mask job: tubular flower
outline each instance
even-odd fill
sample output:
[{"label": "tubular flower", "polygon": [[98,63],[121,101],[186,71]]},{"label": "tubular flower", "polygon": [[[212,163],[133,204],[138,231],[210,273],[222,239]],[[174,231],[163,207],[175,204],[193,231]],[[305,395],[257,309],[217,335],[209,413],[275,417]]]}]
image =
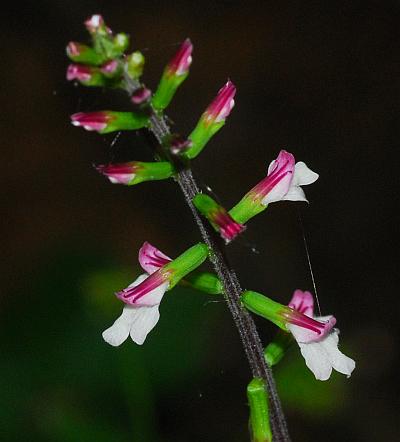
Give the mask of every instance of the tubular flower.
[{"label": "tubular flower", "polygon": [[[163,259],[164,265],[156,269],[153,262],[152,267],[149,263],[145,264],[151,274],[146,273],[140,276],[131,284],[125,289],[116,293],[116,296],[126,304],[123,309],[122,315],[115,321],[113,325],[103,332],[103,339],[108,343],[114,346],[118,346],[124,342],[130,334],[133,341],[139,345],[143,344],[148,334],[154,327],[157,323],[160,317],[158,307],[166,291],[174,287],[179,281],[182,278],[202,263],[206,258],[208,254],[208,249],[205,244],[199,243],[186,251],[173,261],[160,252],[158,256]],[[139,259],[142,263],[147,252],[153,256],[156,249],[150,250],[145,242],[144,246],[148,252],[139,251]]]},{"label": "tubular flower", "polygon": [[257,292],[247,290],[241,295],[241,299],[244,305],[251,311],[269,320],[285,331],[289,330],[288,325],[292,324],[301,327],[308,341],[314,341],[319,340],[328,334],[337,321],[332,315],[326,320],[322,321],[318,321],[288,306],[283,305]]},{"label": "tubular flower", "polygon": [[244,305],[251,311],[273,322],[282,329],[291,333],[298,344],[307,366],[313,373],[318,380],[328,380],[333,368],[339,372],[350,376],[355,367],[355,362],[338,350],[338,338],[339,330],[333,328],[337,321],[332,315],[321,317],[314,317],[313,313],[314,303],[311,293],[296,290],[288,306],[280,304],[256,292],[246,291],[242,294],[241,299]]},{"label": "tubular flower", "polygon": [[[355,361],[342,353],[338,348],[339,336],[339,330],[333,327],[328,333],[323,336],[318,338],[312,330],[308,330],[293,323],[287,325],[287,327],[299,345],[301,353],[305,360],[307,366],[318,380],[328,380],[333,369],[350,377],[351,374],[355,367]],[[289,304],[289,306],[298,312],[318,321],[331,321],[334,316],[314,317],[314,302],[312,294],[307,291],[296,290]]]},{"label": "tubular flower", "polygon": [[271,203],[284,200],[299,201],[307,201],[305,194],[300,186],[310,184],[314,182],[318,179],[319,175],[308,168],[304,162],[295,162],[294,156],[285,150],[281,150],[277,158],[270,163],[267,176],[244,196],[240,202],[230,211],[231,216],[237,221],[243,223],[265,209]]}]

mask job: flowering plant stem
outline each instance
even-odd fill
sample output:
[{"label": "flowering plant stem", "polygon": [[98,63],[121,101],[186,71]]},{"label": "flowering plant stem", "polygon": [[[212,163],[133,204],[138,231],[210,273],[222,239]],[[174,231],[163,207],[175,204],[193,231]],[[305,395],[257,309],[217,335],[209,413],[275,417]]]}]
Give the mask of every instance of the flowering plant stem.
[{"label": "flowering plant stem", "polygon": [[[177,171],[176,179],[184,196],[185,200],[191,211],[201,234],[203,240],[209,248],[211,261],[224,289],[224,295],[241,339],[251,370],[253,377],[265,379],[270,405],[270,413],[272,433],[274,442],[290,440],[285,419],[271,369],[265,362],[262,344],[254,322],[250,315],[241,305],[240,297],[242,290],[236,273],[230,266],[224,250],[225,246],[220,238],[211,227],[199,214],[192,201],[195,195],[199,193],[200,189],[194,177],[190,166],[182,164],[172,156],[167,158],[174,163]],[[168,125],[164,117],[152,111],[150,118],[150,125],[149,129],[157,141],[156,152],[160,152],[163,140],[171,135]]]}]

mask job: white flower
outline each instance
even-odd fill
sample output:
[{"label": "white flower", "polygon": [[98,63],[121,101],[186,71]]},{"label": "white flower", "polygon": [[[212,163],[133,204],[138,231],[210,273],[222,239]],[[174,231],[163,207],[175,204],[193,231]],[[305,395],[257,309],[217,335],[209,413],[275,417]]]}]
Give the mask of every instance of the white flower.
[{"label": "white flower", "polygon": [[[342,353],[338,348],[339,338],[339,330],[333,327],[328,333],[321,336],[311,330],[295,325],[288,323],[287,327],[299,345],[301,353],[305,360],[307,366],[313,373],[318,380],[328,380],[333,369],[350,377],[351,374],[355,367],[355,361]],[[313,298],[310,292],[304,292],[300,290],[296,290],[289,305],[292,308],[320,322],[326,323],[333,320],[333,316],[317,317],[313,317]]]},{"label": "white flower", "polygon": [[[132,340],[139,345],[143,344],[148,334],[155,326],[159,319],[159,305],[165,292],[168,288],[168,280],[147,293],[133,305],[126,304],[121,315],[114,323],[114,324],[102,333],[103,339],[112,346],[120,346],[130,335]],[[136,287],[148,278],[148,274],[142,274],[128,287]]]}]

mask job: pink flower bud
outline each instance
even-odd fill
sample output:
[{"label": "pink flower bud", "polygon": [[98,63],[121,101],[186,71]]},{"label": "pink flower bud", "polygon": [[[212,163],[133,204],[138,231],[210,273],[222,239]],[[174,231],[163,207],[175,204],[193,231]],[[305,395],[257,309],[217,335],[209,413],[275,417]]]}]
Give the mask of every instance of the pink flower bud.
[{"label": "pink flower bud", "polygon": [[119,64],[117,60],[111,60],[106,63],[100,68],[101,72],[107,75],[111,75],[115,73],[117,70],[119,66]]},{"label": "pink flower bud", "polygon": [[136,162],[131,162],[127,163],[123,163],[104,165],[100,165],[96,166],[96,170],[107,177],[111,183],[128,185],[135,177],[140,167]]},{"label": "pink flower bud", "polygon": [[149,99],[151,95],[151,91],[147,88],[143,87],[136,91],[131,97],[131,101],[135,104],[141,104],[148,100]]},{"label": "pink flower bud", "polygon": [[225,120],[227,118],[235,104],[234,97],[236,92],[236,88],[232,82],[229,80],[219,91],[217,96],[211,104],[207,108],[203,115],[206,123],[218,123]]},{"label": "pink flower bud", "polygon": [[188,71],[192,61],[192,55],[193,46],[190,39],[186,39],[182,44],[178,51],[172,59],[167,66],[167,70],[169,75],[175,75],[180,76],[186,74]]},{"label": "pink flower bud", "polygon": [[82,48],[84,48],[84,46],[77,42],[69,42],[66,49],[69,56],[75,57],[79,56],[82,52]]},{"label": "pink flower bud", "polygon": [[171,153],[176,155],[180,154],[184,152],[191,146],[192,142],[179,136],[177,136],[172,139],[171,143],[170,148]]},{"label": "pink flower bud", "polygon": [[107,32],[105,33],[111,34],[111,30],[107,27],[106,28],[104,20],[102,16],[98,14],[94,14],[88,19],[84,22],[84,24],[89,32],[89,33],[94,34],[100,31]]},{"label": "pink flower bud", "polygon": [[106,112],[90,112],[86,113],[82,112],[71,115],[71,121],[74,126],[81,127],[89,131],[95,131],[100,132],[105,129],[110,121],[113,117]]},{"label": "pink flower bud", "polygon": [[92,67],[84,65],[78,64],[70,64],[67,69],[67,73],[66,76],[67,80],[71,81],[72,80],[76,80],[85,82],[90,80],[94,72]]}]

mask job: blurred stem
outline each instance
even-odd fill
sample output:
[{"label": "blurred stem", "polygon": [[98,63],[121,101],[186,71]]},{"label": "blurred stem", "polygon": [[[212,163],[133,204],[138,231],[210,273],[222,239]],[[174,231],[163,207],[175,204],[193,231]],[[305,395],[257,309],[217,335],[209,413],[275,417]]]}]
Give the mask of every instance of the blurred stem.
[{"label": "blurred stem", "polygon": [[[225,298],[238,331],[254,378],[264,379],[270,403],[270,412],[271,426],[274,442],[286,442],[290,441],[285,418],[283,413],[274,378],[271,369],[267,366],[264,356],[263,348],[254,321],[248,312],[242,307],[240,299],[242,291],[237,275],[230,265],[225,253],[225,245],[209,224],[199,214],[192,201],[195,195],[199,193],[200,189],[193,175],[189,163],[184,164],[180,158],[167,153],[163,147],[163,142],[171,137],[170,129],[163,114],[150,109],[150,125],[149,129],[157,141],[154,147],[154,153],[159,156],[162,151],[165,158],[173,163],[177,171],[176,179],[198,227],[203,240],[210,249],[210,259],[223,286]],[[127,87],[127,93],[132,94],[134,87]]]}]

